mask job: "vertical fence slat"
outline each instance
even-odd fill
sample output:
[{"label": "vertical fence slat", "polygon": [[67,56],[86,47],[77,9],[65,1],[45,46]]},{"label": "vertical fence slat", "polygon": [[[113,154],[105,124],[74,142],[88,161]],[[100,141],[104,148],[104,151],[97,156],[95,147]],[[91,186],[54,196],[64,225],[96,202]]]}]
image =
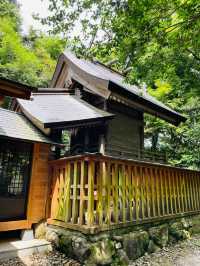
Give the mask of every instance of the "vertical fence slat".
[{"label": "vertical fence slat", "polygon": [[198,211],[200,208],[200,198],[199,187],[200,185],[199,180],[199,176],[197,172],[195,175],[196,179],[196,183],[197,197],[197,205],[198,209],[197,207]]},{"label": "vertical fence slat", "polygon": [[154,169],[150,168],[151,185],[151,191],[152,205],[153,205],[152,207],[153,217],[156,217],[156,213],[155,200],[155,179],[153,174],[153,170]]},{"label": "vertical fence slat", "polygon": [[113,197],[114,195],[114,217],[115,223],[118,223],[118,219],[119,215],[118,210],[118,166],[115,162],[113,169],[114,169],[113,176],[114,174],[113,179],[114,193]]},{"label": "vertical fence slat", "polygon": [[169,193],[169,188],[168,184],[169,186],[168,179],[166,173],[166,169],[163,170],[164,178],[165,193],[166,208],[166,215],[169,215],[169,194],[168,191]]},{"label": "vertical fence slat", "polygon": [[84,214],[85,210],[84,206],[85,200],[84,201],[85,197],[85,193],[84,188],[85,184],[84,180],[85,174],[85,164],[84,160],[81,161],[81,165],[80,182],[80,208],[79,219],[79,223],[81,226],[84,222]]},{"label": "vertical fence slat", "polygon": [[180,185],[181,195],[181,202],[182,208],[181,209],[183,214],[185,209],[184,194],[184,183],[183,172],[181,172],[183,171],[179,172]]},{"label": "vertical fence slat", "polygon": [[125,166],[126,165],[122,164],[121,172],[122,178],[122,219],[124,223],[126,220],[126,185],[125,170]]},{"label": "vertical fence slat", "polygon": [[98,221],[100,226],[102,226],[103,222],[103,162],[101,161],[100,160],[99,165],[97,179],[97,193],[98,197],[97,210]]},{"label": "vertical fence slat", "polygon": [[160,191],[159,180],[158,169],[157,167],[155,172],[156,184],[156,191],[157,205],[157,211],[159,218],[161,216],[160,209]]},{"label": "vertical fence slat", "polygon": [[94,166],[94,161],[92,160],[91,159],[88,163],[88,209],[87,214],[88,222],[88,226],[92,226],[94,221],[94,173],[95,175]]},{"label": "vertical fence slat", "polygon": [[173,207],[172,194],[174,193],[175,196],[175,189],[174,176],[173,178],[170,174],[170,170],[167,169],[166,172],[168,180],[169,188],[169,196],[170,210],[170,214],[173,214]]},{"label": "vertical fence slat", "polygon": [[185,172],[185,177],[186,187],[187,201],[187,211],[190,211],[191,209],[191,204],[189,191],[189,187],[188,174],[189,173]]},{"label": "vertical fence slat", "polygon": [[139,207],[140,209],[139,198],[140,198],[139,195],[139,181],[138,170],[136,166],[134,166],[134,170],[135,182],[135,189],[136,205],[136,221],[139,221]]},{"label": "vertical fence slat", "polygon": [[184,196],[184,211],[185,213],[188,209],[187,195],[186,190],[186,177],[184,171],[182,175],[183,180],[183,184]]},{"label": "vertical fence slat", "polygon": [[72,223],[76,223],[78,214],[77,201],[77,192],[78,176],[78,169],[77,162],[74,162],[74,168],[73,183],[73,192],[72,207]]},{"label": "vertical fence slat", "polygon": [[57,218],[61,220],[63,220],[64,214],[65,213],[64,206],[64,179],[63,170],[62,166],[61,166],[58,171],[59,173],[59,181],[60,179],[59,188],[59,192],[58,199],[59,203],[58,210],[58,214]]},{"label": "vertical fence slat", "polygon": [[128,178],[127,187],[128,195],[129,211],[129,215],[130,221],[133,221],[133,206],[132,208],[133,204],[133,194],[132,179],[132,170],[130,164],[128,167]]},{"label": "vertical fence slat", "polygon": [[189,183],[190,191],[191,205],[191,209],[193,212],[194,208],[194,203],[193,192],[192,181],[191,177],[191,173],[189,173]]},{"label": "vertical fence slat", "polygon": [[176,169],[175,171],[175,175],[176,185],[177,198],[178,206],[178,213],[182,212],[181,211],[180,195],[180,192],[179,188],[180,188],[179,180]]},{"label": "vertical fence slat", "polygon": [[145,209],[144,202],[144,178],[143,171],[143,167],[140,167],[140,184],[139,182],[140,186],[140,191],[141,191],[140,195],[141,209],[142,219],[146,218],[145,217],[145,211],[144,207]]},{"label": "vertical fence slat", "polygon": [[197,210],[197,197],[196,186],[195,177],[194,173],[192,173],[193,179],[193,190],[195,202],[195,210]]},{"label": "vertical fence slat", "polygon": [[66,212],[65,219],[63,219],[67,222],[70,222],[71,218],[71,201],[70,197],[71,183],[71,166],[69,162],[68,162],[66,166],[65,177],[65,189],[66,193],[65,198],[65,207],[66,209],[65,214]]},{"label": "vertical fence slat", "polygon": [[151,197],[150,192],[150,176],[149,169],[147,168],[145,168],[145,172],[146,186],[146,192],[147,198],[146,196],[147,202],[147,215],[149,219],[151,216],[150,200]]},{"label": "vertical fence slat", "polygon": [[132,201],[133,209],[133,220],[136,220],[136,193],[135,180],[136,182],[135,177],[135,170],[133,165],[131,168],[131,178],[132,182],[131,180],[132,184],[132,199],[133,203]]},{"label": "vertical fence slat", "polygon": [[111,207],[110,209],[111,201],[111,175],[110,171],[111,167],[111,163],[109,161],[107,164],[106,178],[107,192],[106,208],[107,215],[106,216],[106,220],[107,224],[111,225],[110,224],[111,220]]},{"label": "vertical fence slat", "polygon": [[59,179],[58,179],[56,174],[57,170],[56,172],[56,167],[53,167],[53,175],[54,173],[53,179],[52,194],[52,198],[51,213],[51,218],[52,216],[55,220],[56,216],[57,209],[58,203],[57,205],[58,189]]},{"label": "vertical fence slat", "polygon": [[161,191],[161,196],[162,210],[162,214],[164,217],[165,213],[165,202],[164,189],[164,185],[163,178],[164,180],[163,171],[159,168],[158,172],[159,174],[160,181]]}]

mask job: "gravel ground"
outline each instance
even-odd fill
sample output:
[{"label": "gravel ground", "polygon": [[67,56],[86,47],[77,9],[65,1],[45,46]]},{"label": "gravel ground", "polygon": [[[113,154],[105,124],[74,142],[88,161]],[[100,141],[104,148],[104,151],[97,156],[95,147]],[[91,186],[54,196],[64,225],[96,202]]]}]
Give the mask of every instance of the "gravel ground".
[{"label": "gravel ground", "polygon": [[[150,255],[148,254],[140,258],[131,264],[129,266],[200,266],[200,235],[192,236],[192,239],[186,241],[182,241],[172,246],[167,247],[157,252]],[[10,260],[4,262],[0,262],[0,266],[50,266],[54,265],[67,266],[80,266],[79,263],[66,257],[64,254],[55,251],[47,254],[37,254],[21,258],[10,259]]]},{"label": "gravel ground", "polygon": [[74,260],[68,258],[63,254],[55,251],[47,254],[37,254],[30,256],[12,259],[8,260],[4,262],[0,262],[0,265],[3,266],[51,266],[55,265],[60,266],[80,266],[80,264]]},{"label": "gravel ground", "polygon": [[164,248],[157,252],[150,255],[148,254],[140,258],[130,265],[131,266],[200,266],[200,235],[195,235],[197,236],[193,236],[190,240],[182,241],[174,245]]}]

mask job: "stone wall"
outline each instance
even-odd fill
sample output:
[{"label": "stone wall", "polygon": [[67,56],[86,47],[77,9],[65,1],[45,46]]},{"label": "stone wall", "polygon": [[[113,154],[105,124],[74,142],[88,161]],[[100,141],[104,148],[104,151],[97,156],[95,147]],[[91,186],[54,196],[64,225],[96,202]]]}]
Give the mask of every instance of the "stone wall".
[{"label": "stone wall", "polygon": [[[161,223],[156,223],[138,226],[135,226],[107,231],[94,235],[85,235],[79,232],[54,226],[49,226],[45,227],[43,223],[37,226],[35,230],[35,236],[39,238],[45,238],[53,243],[57,249],[63,252],[69,257],[73,258],[80,261],[82,265],[92,266],[99,265],[129,265],[130,261],[134,260],[142,256],[146,253],[152,253],[170,244],[172,244],[178,241],[190,238],[192,231],[196,232],[200,231],[199,227],[200,216],[194,216],[192,217],[182,218]],[[194,222],[194,228],[193,225],[193,220]]]}]

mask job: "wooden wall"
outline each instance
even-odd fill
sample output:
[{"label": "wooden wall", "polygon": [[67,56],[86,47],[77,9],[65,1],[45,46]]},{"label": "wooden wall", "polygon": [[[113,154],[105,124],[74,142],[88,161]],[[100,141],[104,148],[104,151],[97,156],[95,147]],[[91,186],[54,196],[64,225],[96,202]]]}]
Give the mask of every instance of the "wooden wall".
[{"label": "wooden wall", "polygon": [[109,123],[106,141],[106,143],[114,147],[114,146],[127,148],[131,148],[138,149],[143,148],[144,137],[143,136],[143,114],[136,110],[131,110],[119,104],[118,105],[113,103],[111,103],[108,107],[108,112],[110,112],[116,115],[116,117],[112,120]]},{"label": "wooden wall", "polygon": [[32,224],[38,222],[46,217],[47,205],[49,182],[48,162],[50,151],[50,145],[46,144],[38,143],[34,145],[33,158],[32,165],[32,169],[30,181],[28,198],[27,205],[27,220],[16,221],[0,222],[0,231],[4,231],[22,229],[26,229],[31,228]]}]

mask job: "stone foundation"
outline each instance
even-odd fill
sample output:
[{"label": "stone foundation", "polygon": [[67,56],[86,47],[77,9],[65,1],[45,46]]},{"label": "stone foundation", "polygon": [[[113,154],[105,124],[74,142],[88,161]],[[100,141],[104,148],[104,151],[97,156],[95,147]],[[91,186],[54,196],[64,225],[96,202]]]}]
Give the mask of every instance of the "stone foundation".
[{"label": "stone foundation", "polygon": [[[45,230],[44,224],[38,225],[35,229],[35,235],[44,237],[53,243],[57,249],[65,253],[69,257],[76,259],[83,265],[91,266],[100,265],[128,265],[132,259],[134,260],[142,256],[146,253],[152,253],[170,244],[172,244],[178,241],[190,238],[192,231],[196,232],[200,231],[199,225],[200,223],[200,216],[191,216],[193,217],[182,218],[168,221],[168,222],[148,224],[139,226],[135,226],[112,230],[93,235],[89,235],[55,226],[47,226]],[[194,228],[193,225],[193,220],[194,222]]]}]

